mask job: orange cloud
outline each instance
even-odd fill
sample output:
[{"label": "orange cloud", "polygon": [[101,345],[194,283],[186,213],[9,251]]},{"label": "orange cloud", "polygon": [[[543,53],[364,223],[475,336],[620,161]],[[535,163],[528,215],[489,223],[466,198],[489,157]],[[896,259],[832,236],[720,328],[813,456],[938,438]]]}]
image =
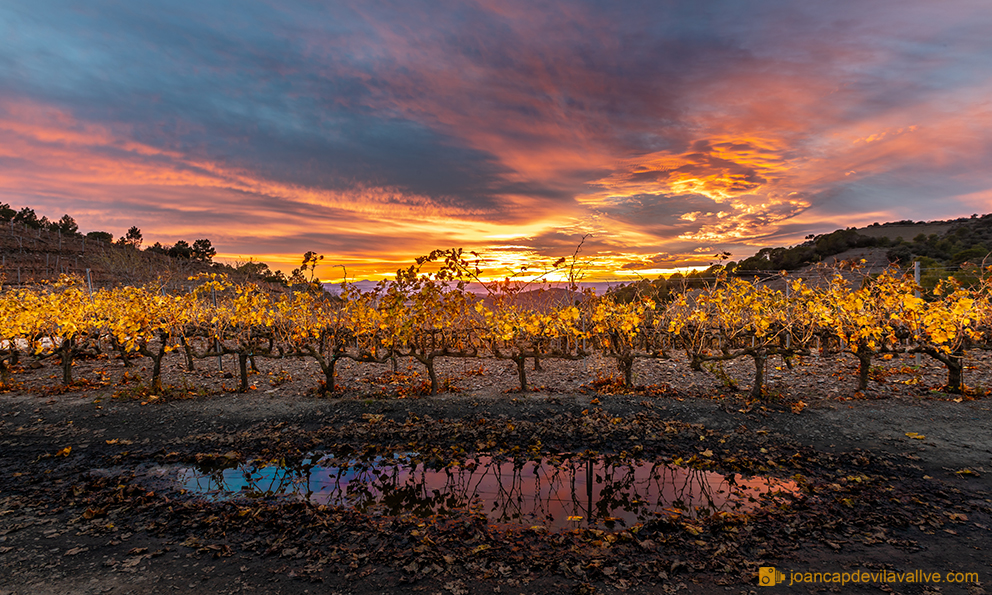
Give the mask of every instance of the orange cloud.
[{"label": "orange cloud", "polygon": [[[952,11],[918,2],[891,12],[867,7],[838,9],[823,2],[768,11],[727,3],[718,10],[672,9],[663,3],[631,10],[599,4],[479,0],[457,6],[334,4],[245,13],[236,35],[226,19],[197,21],[195,35],[178,22],[168,31],[140,5],[110,20],[98,9],[32,29],[6,46],[0,89],[0,196],[56,216],[68,211],[91,230],[140,224],[150,242],[210,236],[226,258],[262,257],[291,268],[305,249],[327,254],[326,277],[341,275],[331,264],[345,264],[354,275],[384,275],[433,248],[455,246],[488,251],[488,264],[502,272],[568,255],[582,237],[590,274],[606,276],[701,263],[708,248],[745,256],[758,246],[794,242],[809,234],[878,220],[962,215],[990,210],[989,141],[987,26],[982,11]],[[43,55],[36,48],[57,43],[86,52]],[[931,40],[949,40],[939,50]]]}]

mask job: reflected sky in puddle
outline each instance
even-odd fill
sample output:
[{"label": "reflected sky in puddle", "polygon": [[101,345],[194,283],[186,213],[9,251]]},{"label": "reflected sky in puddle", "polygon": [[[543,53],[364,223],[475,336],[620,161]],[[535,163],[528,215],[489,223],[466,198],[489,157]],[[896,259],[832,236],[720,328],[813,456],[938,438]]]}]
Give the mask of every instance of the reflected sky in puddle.
[{"label": "reflected sky in puddle", "polygon": [[655,519],[661,515],[677,514],[689,517],[708,516],[716,512],[746,513],[771,500],[784,501],[798,493],[795,482],[764,478],[750,478],[642,461],[568,456],[549,457],[539,461],[479,456],[445,466],[425,464],[410,456],[377,457],[364,460],[344,459],[327,456],[305,460],[299,464],[246,464],[233,468],[212,470],[182,468],[179,473],[181,488],[214,500],[236,497],[267,497],[280,495],[308,499],[316,504],[350,507],[364,512],[392,515],[411,513],[424,517],[469,511],[485,513],[490,523],[524,526],[544,526],[551,530],[581,527],[593,527],[614,530]]}]

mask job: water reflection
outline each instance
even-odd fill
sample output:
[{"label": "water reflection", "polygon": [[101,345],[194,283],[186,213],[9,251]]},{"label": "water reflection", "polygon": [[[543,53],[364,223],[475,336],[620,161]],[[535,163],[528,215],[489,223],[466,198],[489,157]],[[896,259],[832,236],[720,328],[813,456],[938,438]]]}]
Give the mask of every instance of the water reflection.
[{"label": "water reflection", "polygon": [[794,482],[763,478],[746,478],[643,461],[613,460],[608,458],[550,457],[539,461],[503,459],[481,456],[448,465],[428,465],[411,456],[377,457],[365,460],[341,459],[329,455],[305,460],[300,464],[247,465],[210,471],[187,468],[180,471],[179,479],[184,489],[213,498],[286,496],[306,498],[315,503],[351,507],[361,511],[394,515],[409,512],[423,517],[469,511],[484,512],[492,524],[541,525],[553,530],[582,526],[617,529],[672,513],[690,517],[707,516],[719,511],[747,512],[772,499],[781,499],[799,493]]}]

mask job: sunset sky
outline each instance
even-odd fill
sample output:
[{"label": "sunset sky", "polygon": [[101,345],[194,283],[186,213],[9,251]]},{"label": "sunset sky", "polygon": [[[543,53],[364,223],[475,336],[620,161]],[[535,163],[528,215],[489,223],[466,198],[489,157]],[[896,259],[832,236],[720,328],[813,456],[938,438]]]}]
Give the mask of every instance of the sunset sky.
[{"label": "sunset sky", "polygon": [[988,0],[934,2],[930,0],[555,2],[501,0],[496,2],[147,2],[5,0],[0,6],[0,201],[54,218],[71,213],[83,231],[106,230],[120,237],[131,224],[142,228],[146,244],[208,237],[226,262],[253,257],[288,271],[308,249],[325,255],[321,278],[339,277],[344,264],[351,277],[380,278],[435,248],[461,247],[486,253],[494,268],[571,254],[588,233],[582,252],[594,277],[655,276],[662,269],[711,262],[717,250],[747,257],[764,245],[796,245],[808,234],[883,221],[944,219],[992,212],[992,7]]}]

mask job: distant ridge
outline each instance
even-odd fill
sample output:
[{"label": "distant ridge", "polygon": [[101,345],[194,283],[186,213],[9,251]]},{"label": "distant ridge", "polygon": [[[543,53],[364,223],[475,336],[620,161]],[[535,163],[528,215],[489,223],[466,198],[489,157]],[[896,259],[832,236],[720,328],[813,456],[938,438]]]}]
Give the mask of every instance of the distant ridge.
[{"label": "distant ridge", "polygon": [[[606,281],[602,282],[577,282],[578,294],[587,289],[593,289],[597,295],[602,295],[612,288],[624,285],[626,281]],[[532,283],[522,293],[531,293],[539,291],[568,292],[567,283],[562,282],[558,283]],[[481,283],[473,282],[466,284],[466,291],[475,295],[484,296],[490,293]],[[363,292],[374,289],[378,282],[369,280],[359,280],[348,284]],[[340,295],[342,288],[342,282],[322,283],[326,291],[334,295]]]}]

